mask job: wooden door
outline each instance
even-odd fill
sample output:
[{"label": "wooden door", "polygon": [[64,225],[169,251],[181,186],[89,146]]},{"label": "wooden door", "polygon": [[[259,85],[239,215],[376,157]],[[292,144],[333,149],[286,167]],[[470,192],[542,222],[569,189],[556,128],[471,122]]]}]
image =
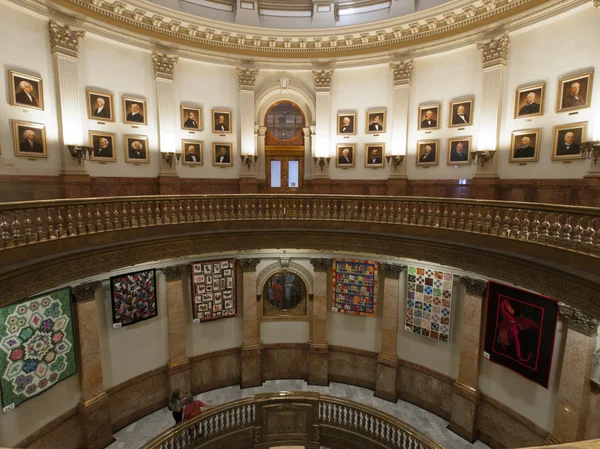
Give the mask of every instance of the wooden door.
[{"label": "wooden door", "polygon": [[277,150],[267,151],[266,158],[266,167],[267,193],[301,193],[304,170],[303,164],[304,160],[303,151]]}]

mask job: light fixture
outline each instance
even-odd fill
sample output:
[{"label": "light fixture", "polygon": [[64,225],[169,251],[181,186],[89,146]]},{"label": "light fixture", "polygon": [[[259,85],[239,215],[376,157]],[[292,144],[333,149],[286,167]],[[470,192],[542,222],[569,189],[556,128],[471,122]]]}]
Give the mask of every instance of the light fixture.
[{"label": "light fixture", "polygon": [[386,157],[388,165],[391,165],[393,168],[395,170],[403,164],[405,156],[403,155],[391,155]]},{"label": "light fixture", "polygon": [[181,153],[169,152],[161,152],[161,155],[164,163],[169,165],[169,167],[172,167],[173,163],[179,164],[181,157]]},{"label": "light fixture", "polygon": [[247,155],[240,155],[241,159],[243,165],[247,166],[247,169],[250,170],[252,165],[252,164],[256,165],[258,159],[258,155],[253,155],[249,154]]},{"label": "light fixture", "polygon": [[594,141],[582,142],[581,147],[582,151],[585,151],[585,158],[593,160],[593,165],[597,165],[600,158],[600,140],[596,140]]},{"label": "light fixture", "polygon": [[487,165],[492,163],[494,157],[496,152],[495,150],[485,151],[472,151],[472,158],[473,164],[477,164],[483,169]]},{"label": "light fixture", "polygon": [[77,160],[79,165],[81,165],[83,160],[90,160],[93,149],[92,147],[80,145],[67,145],[67,147],[73,160]]},{"label": "light fixture", "polygon": [[326,164],[328,168],[329,167],[330,161],[331,158],[329,157],[313,157],[313,159],[316,167],[318,165],[323,172],[325,166]]}]

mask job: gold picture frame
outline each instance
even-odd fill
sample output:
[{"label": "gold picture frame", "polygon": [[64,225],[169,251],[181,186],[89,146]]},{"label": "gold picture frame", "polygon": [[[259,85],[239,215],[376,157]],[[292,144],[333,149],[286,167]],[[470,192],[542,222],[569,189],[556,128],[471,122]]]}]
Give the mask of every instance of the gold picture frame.
[{"label": "gold picture frame", "polygon": [[219,134],[232,133],[233,126],[232,119],[232,110],[213,109],[211,114],[212,116],[212,132]]},{"label": "gold picture frame", "polygon": [[147,126],[147,114],[146,99],[139,97],[135,97],[124,95],[122,97],[122,101],[123,123],[127,124],[143,126]]},{"label": "gold picture frame", "polygon": [[383,108],[379,109],[372,109],[366,111],[366,134],[381,134],[386,132],[387,128],[386,124],[387,114],[387,110]]},{"label": "gold picture frame", "polygon": [[142,135],[124,135],[124,146],[125,162],[130,163],[150,163],[149,151],[148,136]]},{"label": "gold picture frame", "polygon": [[[428,140],[423,140],[417,141],[417,150],[416,165],[421,167],[430,166],[437,166],[439,163],[440,139],[430,139]],[[429,152],[427,151],[427,147],[431,148]]]},{"label": "gold picture frame", "polygon": [[102,131],[96,131],[88,130],[89,146],[93,148],[93,152],[90,156],[90,161],[101,162],[116,162],[116,134]]},{"label": "gold picture frame", "polygon": [[[336,167],[344,168],[348,168],[355,167],[356,163],[356,144],[349,144],[344,143],[336,145]],[[349,150],[345,154],[344,153],[345,150]]]},{"label": "gold picture frame", "polygon": [[365,145],[365,168],[381,168],[385,167],[385,143],[369,143]]},{"label": "gold picture frame", "polygon": [[594,70],[585,72],[570,76],[564,77],[559,79],[558,86],[556,110],[557,113],[583,109],[591,107]]},{"label": "gold picture frame", "polygon": [[14,151],[16,156],[32,158],[48,158],[48,153],[46,135],[46,125],[37,123],[13,120],[13,129]]},{"label": "gold picture frame", "polygon": [[10,70],[8,72],[10,91],[10,104],[17,107],[44,111],[44,105],[43,82],[42,78],[16,71]]},{"label": "gold picture frame", "polygon": [[356,113],[352,112],[348,112],[346,113],[342,112],[338,112],[336,121],[337,125],[337,135],[356,135],[357,131]]},{"label": "gold picture frame", "polygon": [[[469,99],[455,100],[450,101],[449,116],[449,128],[457,128],[469,126],[473,126],[474,110],[474,97]],[[461,119],[460,108],[461,106],[465,108]]]},{"label": "gold picture frame", "polygon": [[472,164],[472,153],[473,149],[472,144],[472,136],[460,136],[462,137],[448,138],[448,148],[447,165],[453,166],[462,165],[468,165]]},{"label": "gold picture frame", "polygon": [[541,140],[541,127],[536,129],[529,129],[513,131],[511,135],[511,142],[509,162],[512,163],[518,163],[535,162],[539,161],[539,156]]},{"label": "gold picture frame", "polygon": [[[180,106],[180,121],[181,129],[191,131],[203,131],[203,123],[202,114],[203,110],[202,107],[182,104]],[[190,116],[191,113],[194,116]]]},{"label": "gold picture frame", "polygon": [[[202,166],[204,163],[203,152],[204,146],[204,142],[200,140],[181,139],[181,144],[182,164],[190,166]],[[191,150],[193,146],[194,151]]]},{"label": "gold picture frame", "polygon": [[[213,142],[212,161],[213,166],[224,167],[233,166],[233,143],[223,143]],[[224,148],[226,151],[222,152]]]},{"label": "gold picture frame", "polygon": [[532,84],[517,88],[515,94],[515,101],[514,118],[518,119],[544,115],[546,83],[542,82],[543,83]]},{"label": "gold picture frame", "polygon": [[[582,159],[585,155],[581,149],[581,143],[587,140],[587,131],[588,121],[555,126],[553,128],[552,160],[559,160],[557,161]],[[572,141],[569,145],[567,134],[573,133]]]},{"label": "gold picture frame", "polygon": [[111,93],[103,92],[90,89],[86,89],[86,101],[87,105],[88,119],[103,122],[115,122],[113,103],[113,94]]},{"label": "gold picture frame", "polygon": [[[422,131],[435,130],[440,129],[441,121],[441,103],[432,103],[419,106],[418,111],[417,130]],[[431,112],[431,117],[428,116],[429,112]]]}]

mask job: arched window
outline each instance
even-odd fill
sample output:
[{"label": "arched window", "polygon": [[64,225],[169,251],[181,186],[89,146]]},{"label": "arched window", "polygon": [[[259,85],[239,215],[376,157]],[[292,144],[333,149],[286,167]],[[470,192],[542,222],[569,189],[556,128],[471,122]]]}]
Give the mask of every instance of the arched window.
[{"label": "arched window", "polygon": [[305,121],[303,113],[297,105],[288,101],[284,101],[274,104],[268,111],[265,118],[265,125],[267,129],[265,143],[267,145],[303,145],[303,129],[305,126]]}]

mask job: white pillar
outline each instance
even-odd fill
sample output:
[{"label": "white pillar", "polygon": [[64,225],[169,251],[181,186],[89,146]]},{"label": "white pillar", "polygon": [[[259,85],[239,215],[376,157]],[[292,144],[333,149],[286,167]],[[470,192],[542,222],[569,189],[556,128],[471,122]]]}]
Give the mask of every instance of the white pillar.
[{"label": "white pillar", "polygon": [[312,179],[314,171],[314,165],[312,157],[312,136],[311,127],[303,127],[304,143],[304,147],[305,149],[304,154],[305,158],[304,161],[305,171],[304,175],[305,179]]},{"label": "white pillar", "polygon": [[241,169],[240,178],[257,178],[257,165],[252,158],[256,155],[254,121],[254,112],[255,90],[256,78],[259,72],[258,70],[245,68],[238,68],[237,70],[240,93],[240,125],[241,143],[240,154],[244,156],[249,156],[249,165],[243,165]]},{"label": "white pillar", "polygon": [[[410,59],[396,63],[390,63],[390,67],[393,71],[394,93],[392,113],[392,147],[389,154],[394,155],[402,155],[406,156],[407,152],[408,122],[410,85],[414,61]],[[394,168],[390,167],[389,178],[407,178],[406,171],[406,161],[401,166]]]},{"label": "white pillar", "polygon": [[[312,72],[315,84],[316,96],[316,146],[313,150],[313,156],[321,158],[330,158],[334,155],[330,147],[331,117],[331,100],[330,91],[334,70],[313,70]],[[328,163],[323,166],[314,167],[314,174],[313,178],[329,178],[328,167]]]}]

